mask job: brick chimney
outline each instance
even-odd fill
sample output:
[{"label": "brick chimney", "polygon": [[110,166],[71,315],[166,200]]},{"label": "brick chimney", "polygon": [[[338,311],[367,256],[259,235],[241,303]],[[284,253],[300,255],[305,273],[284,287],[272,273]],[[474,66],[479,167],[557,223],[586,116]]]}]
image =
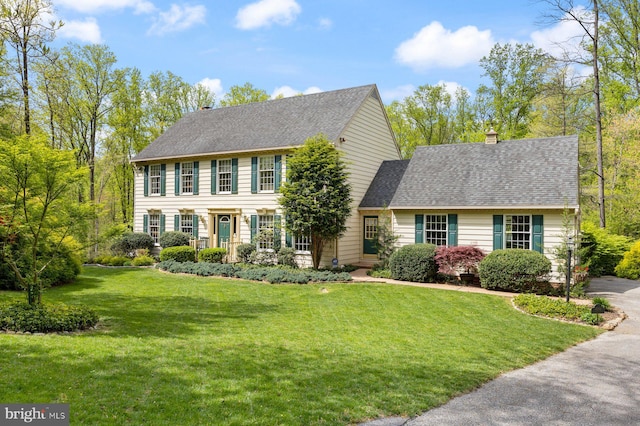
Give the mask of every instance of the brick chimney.
[{"label": "brick chimney", "polygon": [[498,142],[498,134],[492,127],[486,134],[485,144],[497,144]]}]

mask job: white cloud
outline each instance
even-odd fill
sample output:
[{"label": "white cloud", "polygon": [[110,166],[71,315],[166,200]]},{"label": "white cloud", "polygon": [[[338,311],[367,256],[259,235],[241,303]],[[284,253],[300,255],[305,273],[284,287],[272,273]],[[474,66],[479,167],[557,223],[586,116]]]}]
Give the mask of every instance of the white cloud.
[{"label": "white cloud", "polygon": [[306,95],[308,94],[319,93],[323,91],[319,88],[315,86],[309,87],[303,91],[297,90],[285,85],[277,88],[272,92],[271,97],[273,99],[281,95],[284,97],[289,97],[296,96],[302,93]]},{"label": "white cloud", "polygon": [[66,21],[62,27],[58,30],[57,35],[62,38],[78,39],[82,42],[86,42],[94,44],[102,43],[102,40],[100,28],[95,18],[90,17],[82,21],[73,20],[71,21]]},{"label": "white cloud", "polygon": [[107,10],[117,10],[126,8],[130,8],[134,9],[135,13],[153,13],[156,9],[152,2],[145,0],[56,0],[55,4],[58,7],[64,7],[84,13],[92,13]]},{"label": "white cloud", "polygon": [[416,89],[414,85],[408,84],[402,85],[391,89],[381,91],[381,96],[386,102],[390,102],[396,100],[402,100],[409,96],[411,96]]},{"label": "white cloud", "polygon": [[205,23],[206,7],[201,5],[193,6],[180,6],[173,3],[167,12],[160,12],[156,18],[154,23],[147,32],[147,34],[154,35],[162,35],[167,33],[183,31],[195,25]]},{"label": "white cloud", "polygon": [[490,30],[480,31],[476,26],[466,26],[453,31],[446,29],[438,22],[434,21],[420,30],[410,39],[403,42],[396,48],[395,57],[398,62],[409,66],[416,71],[423,71],[430,68],[458,68],[478,61],[485,55],[489,53],[495,42]]},{"label": "white cloud", "polygon": [[220,79],[205,78],[197,83],[205,87],[215,94],[216,99],[221,99],[224,94],[224,90]]},{"label": "white cloud", "polygon": [[[566,55],[574,56],[579,52],[583,51],[580,44],[586,34],[580,24],[566,16],[562,20],[553,26],[542,30],[536,31],[531,34],[531,39],[535,46],[544,50],[557,58],[561,58]],[[577,16],[584,16],[590,12],[586,10],[581,6],[573,11]]]},{"label": "white cloud", "polygon": [[333,23],[331,19],[325,18],[320,18],[318,21],[318,22],[320,29],[327,30],[331,29],[333,27]]},{"label": "white cloud", "polygon": [[236,16],[236,27],[240,29],[247,30],[256,29],[262,27],[268,27],[274,23],[280,25],[289,25],[296,19],[297,15],[301,12],[301,8],[295,0],[262,0],[249,4],[240,9]]}]

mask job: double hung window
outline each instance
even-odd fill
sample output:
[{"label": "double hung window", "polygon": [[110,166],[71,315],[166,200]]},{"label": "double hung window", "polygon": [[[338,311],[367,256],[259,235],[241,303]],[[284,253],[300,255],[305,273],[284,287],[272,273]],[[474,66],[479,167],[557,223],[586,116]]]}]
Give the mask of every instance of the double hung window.
[{"label": "double hung window", "polygon": [[505,215],[505,234],[506,244],[504,248],[531,249],[531,216],[527,215]]},{"label": "double hung window", "polygon": [[427,214],[425,217],[425,237],[424,242],[433,244],[437,246],[447,246],[447,215],[435,215]]},{"label": "double hung window", "polygon": [[194,166],[193,162],[187,162],[185,163],[181,163],[180,172],[180,186],[182,194],[193,194],[194,184]]}]

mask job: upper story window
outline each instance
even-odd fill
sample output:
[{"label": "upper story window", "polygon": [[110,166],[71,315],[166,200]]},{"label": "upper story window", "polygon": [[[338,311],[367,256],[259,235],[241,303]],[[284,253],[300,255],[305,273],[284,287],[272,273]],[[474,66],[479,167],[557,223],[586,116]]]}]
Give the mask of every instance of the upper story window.
[{"label": "upper story window", "polygon": [[152,195],[161,195],[161,165],[159,164],[149,166],[149,184],[150,182],[149,193]]},{"label": "upper story window", "polygon": [[275,175],[275,160],[274,156],[266,156],[264,157],[259,157],[259,191],[264,192],[269,192],[274,191]]},{"label": "upper story window", "polygon": [[194,187],[194,162],[187,162],[185,163],[181,163],[180,172],[180,186],[182,194],[192,194]]},{"label": "upper story window", "polygon": [[531,249],[531,216],[527,215],[505,215],[505,248]]},{"label": "upper story window", "polygon": [[447,246],[447,215],[431,215],[427,214],[425,217],[425,230],[424,228],[425,235],[424,242],[433,244],[437,246]]},{"label": "upper story window", "polygon": [[218,166],[217,164],[218,172],[218,176],[217,180],[218,184],[218,193],[232,193],[232,159],[226,159],[224,160],[218,160]]}]

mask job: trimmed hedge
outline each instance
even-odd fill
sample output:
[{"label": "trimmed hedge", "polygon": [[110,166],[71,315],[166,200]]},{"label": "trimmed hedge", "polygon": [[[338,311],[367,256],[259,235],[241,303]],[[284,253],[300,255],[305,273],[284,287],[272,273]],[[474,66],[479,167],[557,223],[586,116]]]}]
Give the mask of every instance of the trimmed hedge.
[{"label": "trimmed hedge", "polygon": [[68,332],[87,329],[96,325],[99,319],[98,314],[90,308],[83,306],[79,306],[67,305],[60,303],[53,304],[49,303],[43,303],[39,305],[30,305],[25,302],[10,302],[8,303],[0,304],[0,330],[8,331],[38,333],[61,332],[67,331]]},{"label": "trimmed hedge", "polygon": [[162,248],[166,248],[180,246],[189,246],[191,237],[190,235],[182,232],[176,231],[168,231],[159,236],[159,243]]},{"label": "trimmed hedge", "polygon": [[144,249],[150,251],[154,248],[154,240],[148,233],[128,233],[123,236],[111,246],[111,251],[116,255],[122,255],[134,258],[136,250]]},{"label": "trimmed hedge", "polygon": [[222,263],[223,259],[227,252],[225,248],[206,248],[198,251],[198,261],[201,262],[218,263]]},{"label": "trimmed hedge", "polygon": [[268,267],[250,266],[238,264],[233,264],[182,262],[177,262],[173,260],[168,260],[157,264],[157,268],[173,273],[185,273],[203,276],[218,276],[239,278],[247,280],[260,281],[267,281],[271,283],[290,283],[305,284],[311,282],[346,282],[352,280],[351,274],[344,272],[335,272],[323,270],[302,270],[279,266]]},{"label": "trimmed hedge", "polygon": [[160,253],[160,260],[162,261],[173,260],[177,262],[192,262],[195,260],[196,254],[194,247],[184,246],[175,246],[162,249]]},{"label": "trimmed hedge", "polygon": [[519,292],[528,292],[549,293],[552,288],[549,283],[549,276],[552,267],[549,259],[541,253],[532,250],[514,249],[494,250],[479,263],[479,271],[481,286],[488,289],[498,289]]},{"label": "trimmed hedge", "polygon": [[434,258],[436,253],[436,246],[432,244],[415,244],[401,247],[393,253],[389,259],[389,268],[393,279],[405,281],[418,282],[431,282],[435,281],[437,270],[437,266]]}]

